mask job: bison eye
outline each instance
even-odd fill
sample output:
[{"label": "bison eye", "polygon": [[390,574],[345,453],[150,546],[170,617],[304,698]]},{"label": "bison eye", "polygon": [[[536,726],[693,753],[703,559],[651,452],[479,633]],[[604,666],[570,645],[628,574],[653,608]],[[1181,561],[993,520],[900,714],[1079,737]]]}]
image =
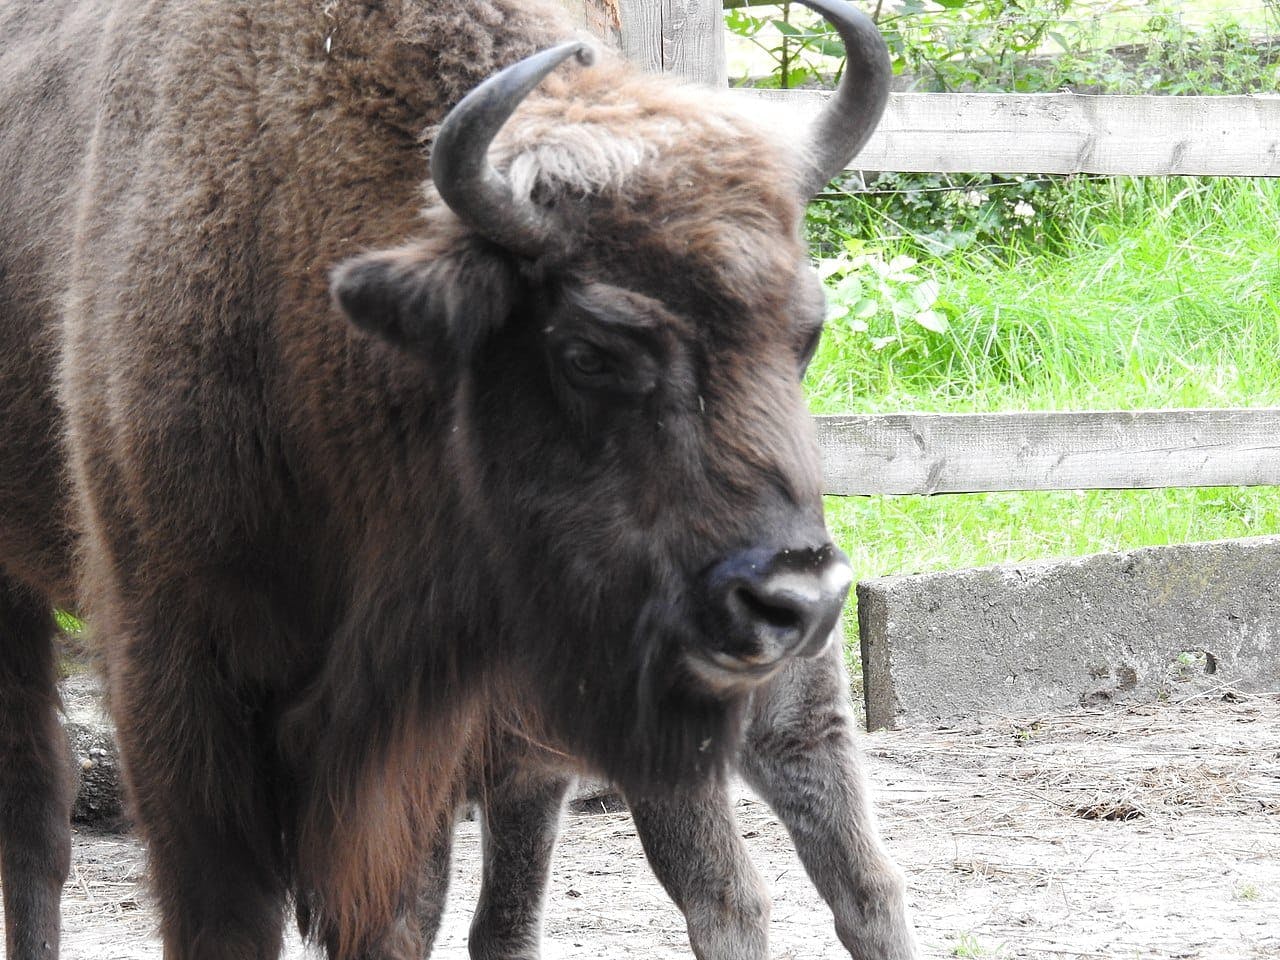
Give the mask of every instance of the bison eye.
[{"label": "bison eye", "polygon": [[584,339],[574,338],[565,341],[558,349],[559,365],[563,379],[576,390],[619,395],[643,394],[653,389],[654,378],[641,358],[611,350]]},{"label": "bison eye", "polygon": [[562,356],[566,372],[573,380],[590,381],[582,384],[588,386],[596,383],[611,372],[612,366],[608,356],[598,348],[582,340],[574,340],[565,345]]}]

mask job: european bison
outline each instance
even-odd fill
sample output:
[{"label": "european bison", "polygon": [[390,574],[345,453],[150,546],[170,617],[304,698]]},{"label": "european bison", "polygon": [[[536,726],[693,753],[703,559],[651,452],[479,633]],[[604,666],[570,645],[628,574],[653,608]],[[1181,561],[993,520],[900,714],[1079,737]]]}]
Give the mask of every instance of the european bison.
[{"label": "european bison", "polygon": [[[856,721],[851,711],[842,652],[835,644],[822,658],[794,660],[775,678],[752,694],[746,733],[737,761],[744,778],[770,805],[786,827],[815,886],[833,911],[838,938],[855,960],[913,960],[917,955],[900,873],[881,844],[855,741]],[[483,882],[468,944],[472,960],[528,960],[539,956],[543,899],[564,796],[573,782],[572,767],[562,755],[529,742],[516,731],[496,731],[489,753],[470,771],[468,791],[481,810],[483,833]],[[635,798],[630,804],[636,827],[654,872],[686,918],[690,941],[699,960],[768,960],[769,897],[767,887],[748,858],[723,782],[711,781],[668,795]],[[451,835],[443,832],[429,863],[422,894],[424,935],[429,945],[439,928],[448,882]]]},{"label": "european bison", "polygon": [[462,753],[489,710],[519,702],[521,727],[563,744],[640,795],[711,778],[735,750],[745,698],[794,657],[820,654],[850,578],[822,523],[817,454],[798,382],[822,325],[822,297],[798,236],[803,204],[866,140],[886,100],[888,59],[875,29],[838,0],[805,0],[844,25],[852,67],[808,143],[797,147],[747,121],[723,99],[641,74],[611,56],[597,64],[548,0],[258,0],[26,0],[0,8],[0,405],[6,424],[0,455],[0,750],[0,833],[10,958],[56,954],[59,890],[67,871],[66,776],[54,715],[51,605],[84,610],[98,639],[136,818],[147,841],[168,958],[274,958],[289,896],[304,930],[337,958],[416,956],[418,864],[448,822]]}]

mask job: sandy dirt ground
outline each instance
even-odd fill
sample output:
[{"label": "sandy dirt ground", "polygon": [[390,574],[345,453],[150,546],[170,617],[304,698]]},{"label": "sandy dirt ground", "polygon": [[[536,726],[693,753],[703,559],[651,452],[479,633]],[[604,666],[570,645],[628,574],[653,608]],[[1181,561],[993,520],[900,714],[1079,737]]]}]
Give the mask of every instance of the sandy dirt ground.
[{"label": "sandy dirt ground", "polygon": [[[864,740],[887,841],[906,872],[925,957],[1120,958],[1128,960],[1274,960],[1280,957],[1280,697],[1246,697],[1215,691],[1184,700],[1137,708],[991,721],[965,729],[881,733]],[[682,920],[647,870],[627,814],[568,815],[547,907],[544,959],[689,958]],[[65,957],[100,960],[159,957],[138,843],[126,836],[80,832],[75,839],[75,868],[66,895]],[[737,806],[742,832],[773,893],[772,941],[775,958],[846,959],[834,936],[829,914],[810,886],[780,825],[764,804],[744,796]],[[467,924],[478,886],[479,840],[475,822],[459,824],[450,906],[435,957],[465,960]],[[304,949],[293,940],[288,955],[301,958]]]}]

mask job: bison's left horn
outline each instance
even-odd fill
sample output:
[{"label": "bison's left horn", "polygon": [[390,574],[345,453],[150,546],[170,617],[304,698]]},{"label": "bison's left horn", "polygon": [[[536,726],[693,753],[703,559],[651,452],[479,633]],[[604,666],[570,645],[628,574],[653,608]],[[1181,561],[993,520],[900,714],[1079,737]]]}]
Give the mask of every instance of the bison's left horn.
[{"label": "bison's left horn", "polygon": [[518,62],[493,75],[469,93],[448,113],[438,132],[431,155],[431,177],[441,197],[454,213],[488,238],[513,251],[530,257],[539,255],[552,228],[545,215],[529,202],[516,198],[508,181],[488,162],[488,150],[497,133],[527,95],[557,66],[575,54],[581,64],[588,65],[594,61],[594,50],[584,42],[569,42],[546,50]]},{"label": "bison's left horn", "polygon": [[815,195],[856,156],[875,128],[887,103],[892,69],[887,47],[874,22],[844,0],[798,0],[820,14],[835,27],[846,47],[847,65],[837,89],[812,127],[802,184],[803,196],[807,199]]}]

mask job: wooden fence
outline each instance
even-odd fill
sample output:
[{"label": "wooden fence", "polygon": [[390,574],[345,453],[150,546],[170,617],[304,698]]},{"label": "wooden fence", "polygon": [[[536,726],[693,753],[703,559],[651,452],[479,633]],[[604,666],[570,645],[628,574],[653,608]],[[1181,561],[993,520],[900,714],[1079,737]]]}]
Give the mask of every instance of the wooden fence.
[{"label": "wooden fence", "polygon": [[[988,491],[1280,484],[1280,408],[1075,413],[911,414],[818,417],[829,494],[927,494]],[[878,130],[856,159],[856,168],[875,171],[1145,175],[1280,176],[1280,96],[1094,96],[1063,94],[893,94]],[[720,87],[726,83],[723,0],[560,0],[596,32],[645,67]],[[736,94],[767,121],[792,124],[816,112],[828,95],[820,91],[748,91]]]}]

